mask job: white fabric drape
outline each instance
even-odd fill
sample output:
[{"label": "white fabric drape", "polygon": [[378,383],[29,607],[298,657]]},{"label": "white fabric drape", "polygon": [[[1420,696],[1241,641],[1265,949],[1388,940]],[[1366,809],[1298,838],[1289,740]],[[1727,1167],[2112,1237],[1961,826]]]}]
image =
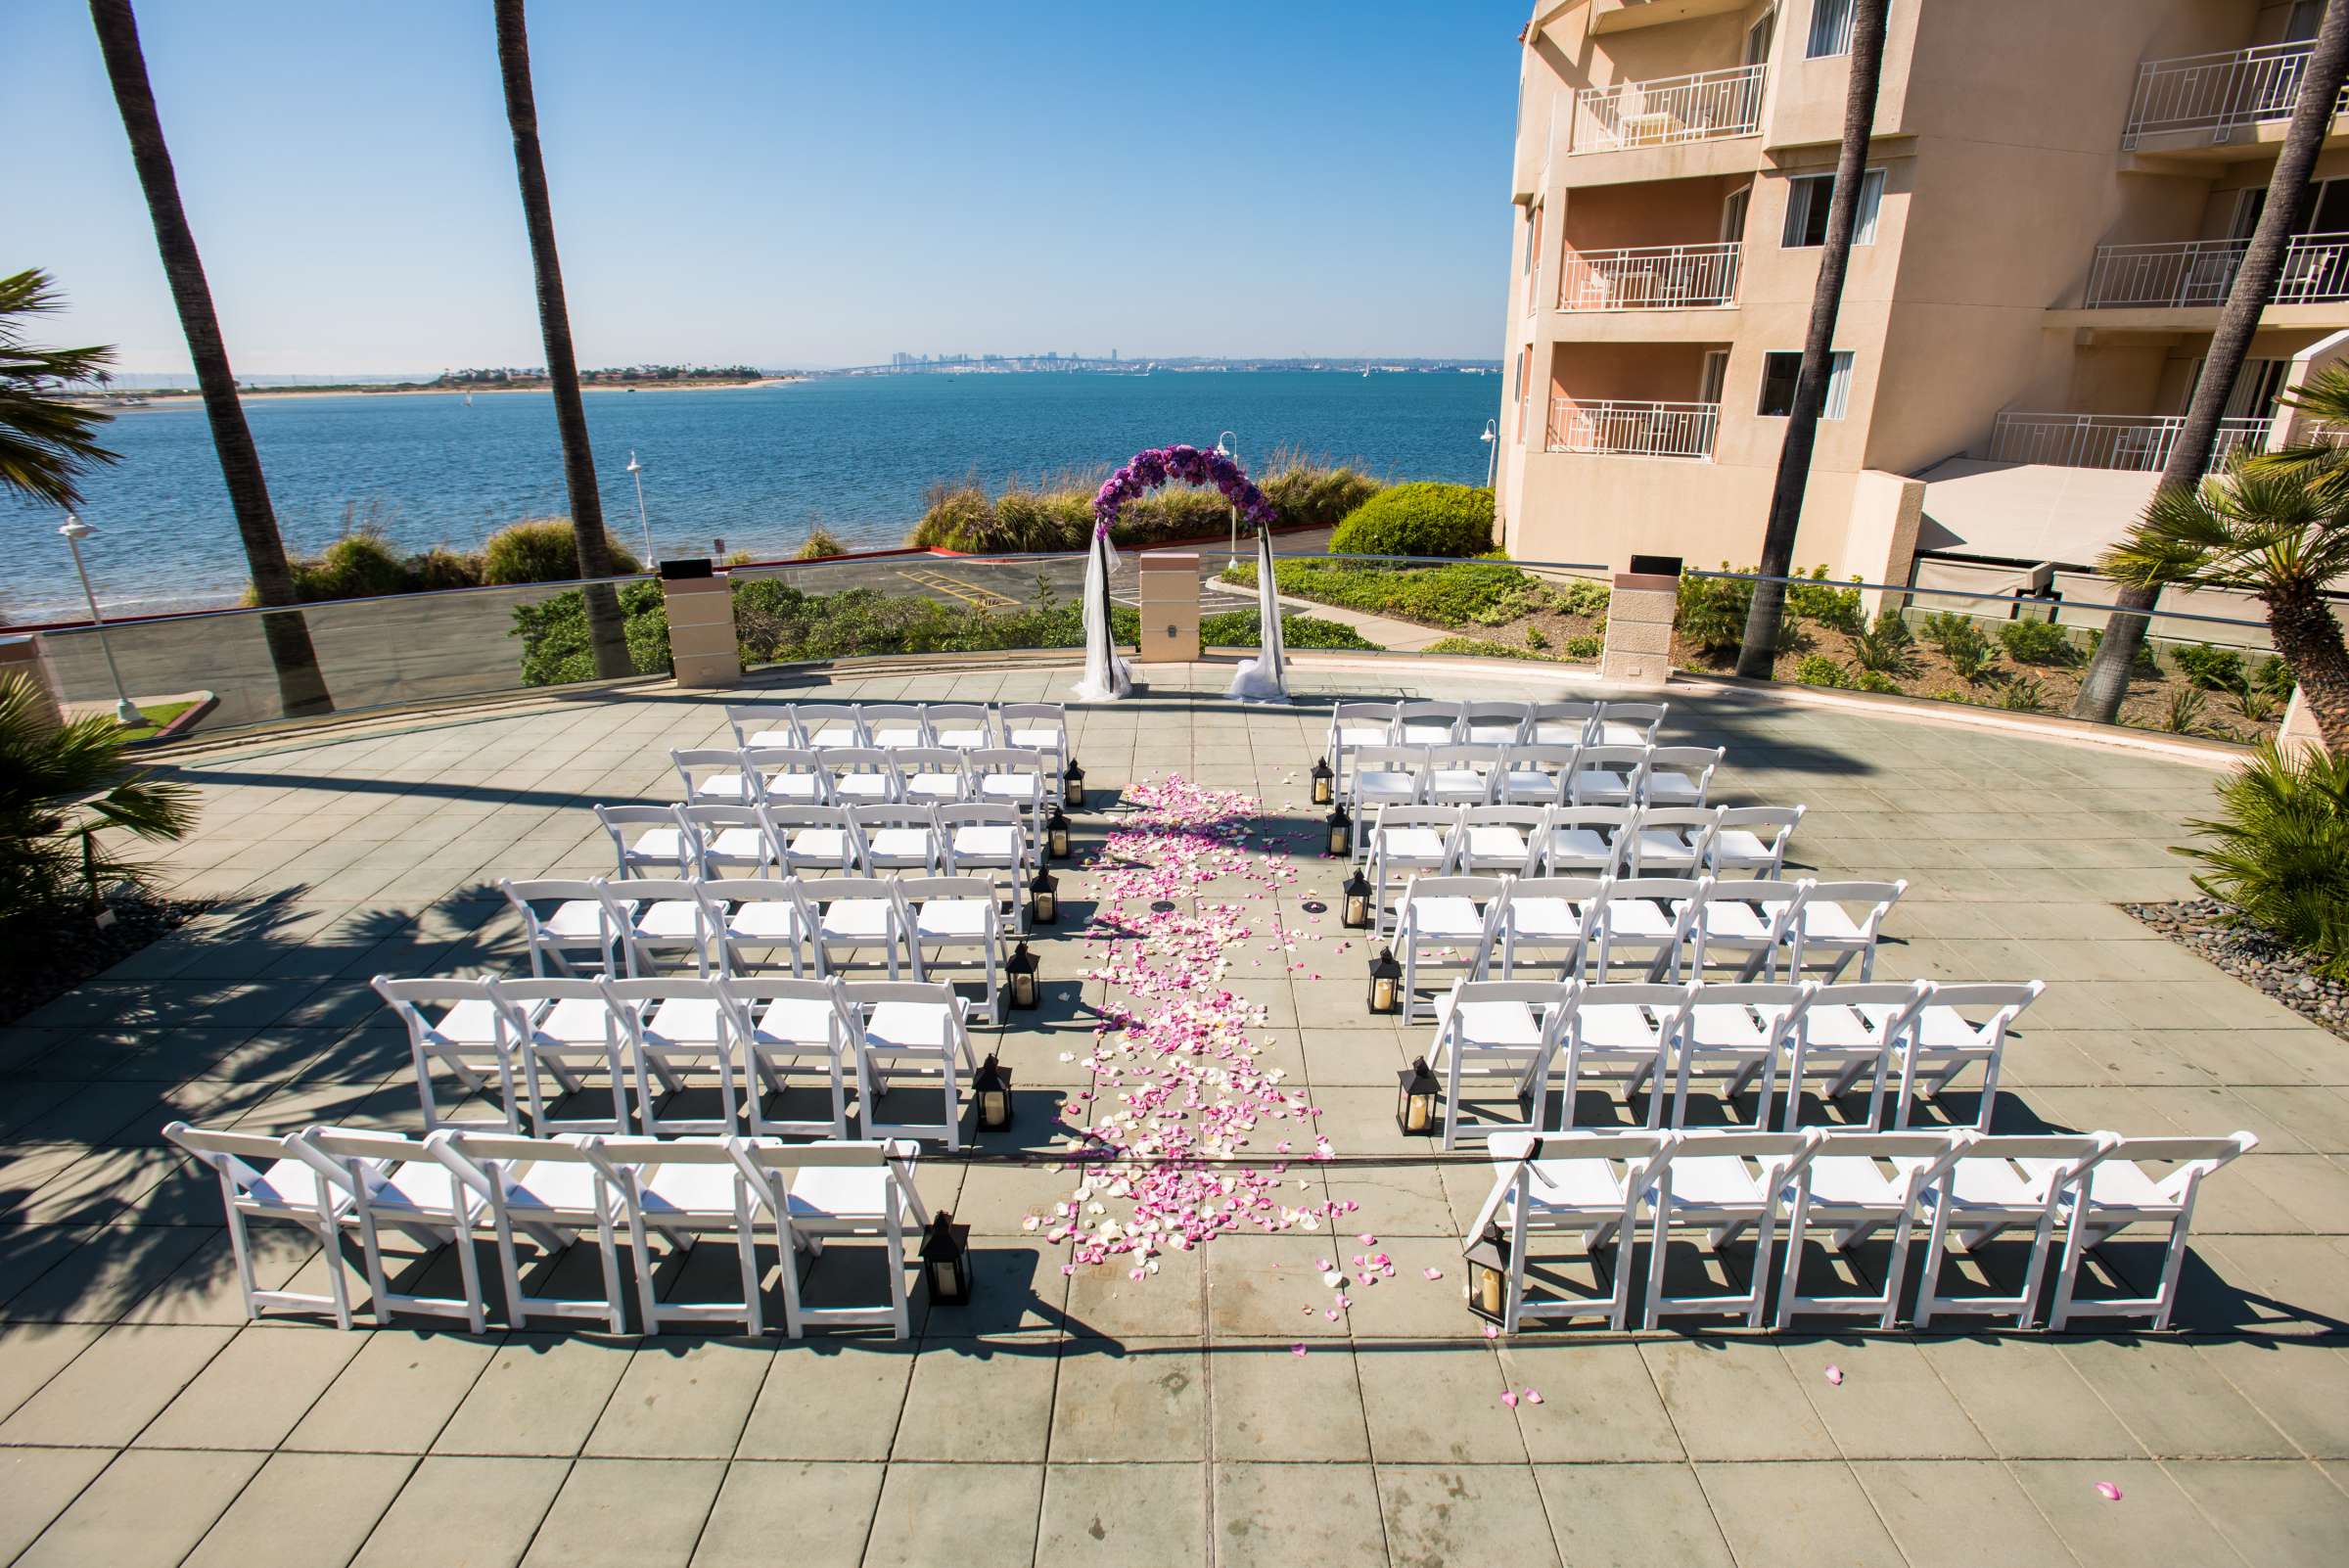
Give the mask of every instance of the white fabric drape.
[{"label": "white fabric drape", "polygon": [[1260,593],[1260,656],[1241,663],[1225,695],[1244,702],[1286,702],[1290,699],[1285,682],[1285,647],[1268,533],[1260,529],[1257,566]]},{"label": "white fabric drape", "polygon": [[1116,655],[1108,606],[1108,580],[1115,568],[1115,554],[1105,533],[1096,534],[1095,547],[1089,556],[1083,591],[1083,623],[1085,637],[1085,665],[1083,678],[1073,690],[1081,701],[1099,703],[1118,701],[1130,693],[1130,678],[1125,662]]}]

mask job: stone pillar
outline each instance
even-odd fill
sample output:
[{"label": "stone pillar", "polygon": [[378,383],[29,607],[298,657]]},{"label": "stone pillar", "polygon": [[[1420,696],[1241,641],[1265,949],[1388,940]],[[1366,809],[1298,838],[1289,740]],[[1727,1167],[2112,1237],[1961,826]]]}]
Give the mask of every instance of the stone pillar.
[{"label": "stone pillar", "polygon": [[33,634],[0,634],[0,679],[19,675],[30,684],[36,696],[36,712],[53,726],[62,726],[63,711],[56,680],[40,638]]},{"label": "stone pillar", "polygon": [[1621,573],[1614,576],[1599,673],[1603,680],[1626,685],[1660,687],[1667,682],[1671,666],[1671,638],[1677,610],[1678,576],[1664,574]]},{"label": "stone pillar", "polygon": [[742,672],[733,616],[730,579],[725,573],[697,576],[664,576],[663,585],[668,617],[675,685],[691,688],[724,688],[741,684]]},{"label": "stone pillar", "polygon": [[1199,556],[1193,552],[1152,552],[1138,555],[1140,626],[1139,657],[1145,663],[1193,663],[1200,657],[1200,618]]}]

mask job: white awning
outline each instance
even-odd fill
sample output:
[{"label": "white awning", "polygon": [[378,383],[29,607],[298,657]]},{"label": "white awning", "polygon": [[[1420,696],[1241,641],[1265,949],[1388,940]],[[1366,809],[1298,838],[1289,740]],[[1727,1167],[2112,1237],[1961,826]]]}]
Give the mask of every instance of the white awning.
[{"label": "white awning", "polygon": [[1915,552],[2026,564],[2045,562],[2089,568],[2136,523],[2153,494],[2159,476],[2150,472],[1997,463],[1953,457],[1918,475],[1926,486]]}]

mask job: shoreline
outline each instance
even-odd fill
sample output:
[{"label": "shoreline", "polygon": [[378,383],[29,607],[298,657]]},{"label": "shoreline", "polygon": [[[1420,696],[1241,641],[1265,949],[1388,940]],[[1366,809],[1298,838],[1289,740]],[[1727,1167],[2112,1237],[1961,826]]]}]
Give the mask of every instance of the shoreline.
[{"label": "shoreline", "polygon": [[[517,395],[548,392],[548,386],[452,387],[393,386],[378,388],[240,388],[240,400],[261,398],[270,400],[361,396],[410,396]],[[749,381],[671,383],[582,384],[581,392],[699,392],[720,390],[752,390],[806,382],[807,377],[787,376]],[[201,393],[176,392],[147,394],[131,392],[129,395],[146,395],[148,407],[177,406],[201,402]],[[109,403],[103,396],[75,400],[114,413],[137,413],[140,408]]]}]

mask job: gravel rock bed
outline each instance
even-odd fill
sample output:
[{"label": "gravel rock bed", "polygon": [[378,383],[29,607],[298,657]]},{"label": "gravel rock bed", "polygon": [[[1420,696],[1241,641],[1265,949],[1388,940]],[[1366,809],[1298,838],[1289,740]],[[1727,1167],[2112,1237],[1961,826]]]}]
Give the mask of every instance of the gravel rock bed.
[{"label": "gravel rock bed", "polygon": [[95,917],[84,916],[30,930],[12,938],[7,963],[0,965],[0,1025],[11,1024],[178,928],[202,909],[204,904],[132,895],[115,898],[108,904],[114,918],[102,926]]},{"label": "gravel rock bed", "polygon": [[2229,923],[2228,909],[2215,899],[2203,899],[2173,903],[2123,903],[2121,908],[2139,921],[2206,958],[2230,975],[2244,982],[2339,1036],[2349,1039],[2349,984],[2317,975],[2302,955],[2275,936],[2253,927]]}]

